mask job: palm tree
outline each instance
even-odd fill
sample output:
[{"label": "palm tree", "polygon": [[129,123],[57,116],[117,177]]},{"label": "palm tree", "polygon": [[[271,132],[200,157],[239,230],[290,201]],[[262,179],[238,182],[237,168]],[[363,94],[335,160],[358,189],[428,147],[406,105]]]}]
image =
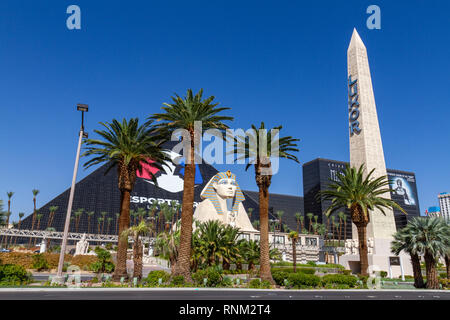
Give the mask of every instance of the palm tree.
[{"label": "palm tree", "polygon": [[115,222],[115,228],[116,226],[115,234],[118,234],[118,220],[120,216],[120,213],[116,213],[115,216],[116,217]]},{"label": "palm tree", "polygon": [[[315,232],[317,231],[318,219],[318,215],[314,215],[314,220],[313,228],[314,234],[318,234]],[[314,227],[315,224],[316,227]]]},{"label": "palm tree", "polygon": [[37,230],[41,229],[40,228],[40,222],[43,216],[43,214],[37,214],[36,218],[37,218],[38,223],[37,224]]},{"label": "palm tree", "polygon": [[301,216],[302,216],[300,212],[296,212],[295,215],[296,220],[297,224],[297,228],[296,230],[298,234],[300,231],[300,220]]},{"label": "palm tree", "polygon": [[14,192],[10,191],[11,192],[7,192],[8,202],[8,211],[7,211],[9,215],[8,215],[7,219],[6,224],[9,225],[9,218],[11,211],[11,199],[14,194]]},{"label": "palm tree", "polygon": [[260,223],[259,220],[254,220],[252,224],[255,229],[259,230]]},{"label": "palm tree", "polygon": [[307,216],[309,220],[308,233],[311,233],[312,221],[314,214],[312,213],[307,213],[306,216]]},{"label": "palm tree", "polygon": [[296,243],[298,240],[298,233],[294,231],[293,231],[289,233],[288,237],[291,241],[292,243],[292,247],[293,265],[293,271],[296,272]]},{"label": "palm tree", "polygon": [[0,199],[0,226],[3,226],[6,222],[6,216],[4,211],[3,210],[3,200]]},{"label": "palm tree", "polygon": [[279,211],[276,211],[276,214],[278,218],[279,222],[279,230],[281,233],[282,221],[282,217],[284,213],[285,212],[281,210],[277,210]]},{"label": "palm tree", "polygon": [[102,224],[101,233],[104,234],[104,224],[106,219],[106,215],[109,213],[104,211],[102,213],[101,211],[102,220]]},{"label": "palm tree", "polygon": [[331,217],[332,235],[333,237],[333,244],[335,239],[336,239],[335,234],[335,226],[336,228],[335,216],[333,215]]},{"label": "palm tree", "polygon": [[137,225],[133,226],[125,230],[121,234],[121,238],[127,238],[132,235],[133,239],[133,277],[140,280],[142,277],[142,271],[143,261],[142,263],[143,255],[143,246],[140,237],[148,234],[151,232],[152,226],[142,221]]},{"label": "palm tree", "polygon": [[[25,213],[21,212],[20,214],[19,212],[19,217],[18,228],[20,231],[22,219],[24,217]],[[16,244],[17,238],[18,237],[15,237],[14,244]]]},{"label": "palm tree", "polygon": [[[7,192],[8,202],[8,210],[6,216],[6,226],[9,227],[9,221],[11,213],[11,199],[14,194],[14,192],[10,191],[11,192]],[[5,246],[6,246],[8,239],[7,235],[6,237],[5,235]]]},{"label": "palm tree", "polygon": [[251,221],[252,212],[254,211],[254,208],[248,208],[247,213],[248,211],[249,220]]},{"label": "palm tree", "polygon": [[450,245],[447,249],[447,250],[444,257],[445,262],[446,266],[447,279],[450,280]]},{"label": "palm tree", "polygon": [[76,233],[78,233],[79,228],[79,224],[81,216],[84,211],[84,209],[82,208],[80,208],[76,210],[74,214],[75,216],[75,225]]},{"label": "palm tree", "polygon": [[345,214],[343,214],[344,228],[344,242],[346,242],[347,238],[346,240],[347,230],[347,215]]},{"label": "palm tree", "polygon": [[259,128],[252,124],[252,129],[246,132],[252,131],[248,139],[244,136],[237,136],[234,152],[238,155],[238,159],[249,159],[249,162],[246,166],[246,171],[252,165],[254,166],[256,183],[259,190],[259,202],[260,224],[261,228],[260,237],[260,275],[261,279],[274,283],[272,277],[270,268],[269,245],[269,220],[268,216],[269,200],[269,188],[271,184],[272,174],[272,170],[271,157],[283,158],[292,160],[299,163],[297,157],[291,152],[298,152],[297,145],[298,140],[288,136],[282,137],[277,133],[282,129],[281,125],[271,130],[267,130],[262,121]]},{"label": "palm tree", "polygon": [[49,209],[49,217],[47,225],[47,228],[52,227],[53,222],[55,213],[58,209],[58,206],[50,206]]},{"label": "palm tree", "polygon": [[110,225],[111,223],[114,219],[112,217],[108,217],[107,220],[107,234],[110,234]]},{"label": "palm tree", "polygon": [[386,176],[382,176],[377,178],[371,178],[375,169],[372,169],[366,177],[364,173],[364,165],[360,165],[359,169],[347,166],[343,172],[338,172],[337,177],[337,181],[330,180],[329,189],[321,191],[318,196],[326,200],[331,200],[331,205],[326,211],[326,217],[334,212],[342,208],[348,208],[350,211],[352,222],[356,225],[358,232],[361,274],[368,275],[367,270],[368,266],[367,241],[367,226],[370,221],[369,211],[377,208],[384,214],[384,208],[395,208],[405,213],[404,209],[391,199],[383,198],[382,195],[390,193],[389,182]]},{"label": "palm tree", "polygon": [[[34,206],[32,218],[32,223],[31,230],[34,230],[35,221],[36,217],[36,198],[40,191],[38,189],[34,189],[32,190],[33,198],[33,206]],[[29,246],[31,246],[31,243],[32,239],[30,236],[29,242]],[[36,241],[35,239],[34,241]]]},{"label": "palm tree", "polygon": [[450,244],[450,235],[448,227],[444,219],[437,217],[433,218],[425,217],[412,218],[406,228],[410,235],[410,241],[414,243],[410,245],[417,246],[417,250],[423,254],[425,262],[427,279],[426,284],[426,288],[431,289],[439,289],[439,284],[436,265],[439,259],[439,257],[445,255]]},{"label": "palm tree", "polygon": [[[213,96],[202,100],[203,88],[194,96],[192,90],[188,89],[185,99],[178,96],[172,97],[173,103],[164,103],[163,109],[164,113],[155,114],[149,117],[151,119],[160,121],[157,128],[157,132],[167,140],[171,139],[172,133],[179,130],[185,130],[186,134],[183,136],[185,164],[184,173],[184,188],[183,193],[180,244],[179,252],[177,261],[174,271],[174,276],[183,275],[186,281],[191,282],[190,267],[191,242],[192,234],[193,210],[195,178],[195,153],[199,144],[197,143],[201,138],[204,131],[211,129],[215,129],[222,132],[229,127],[222,121],[233,120],[233,117],[217,115],[221,112],[231,108],[217,107],[219,103],[212,103],[215,97]],[[196,123],[201,121],[201,133],[197,128]]]},{"label": "palm tree", "polygon": [[105,218],[99,217],[97,219],[97,234],[101,234],[100,229],[100,225],[101,227],[102,222],[104,219]]},{"label": "palm tree", "polygon": [[413,269],[414,281],[414,286],[417,288],[424,288],[424,283],[421,270],[420,259],[420,250],[417,242],[412,239],[411,225],[407,223],[407,226],[402,229],[397,231],[394,235],[394,239],[391,243],[391,251],[396,255],[400,255],[401,251],[404,251],[410,255],[412,265]]},{"label": "palm tree", "polygon": [[300,217],[301,231],[301,233],[307,233],[305,232],[304,223],[304,217],[302,214]]},{"label": "palm tree", "polygon": [[94,211],[89,211],[88,213],[87,211],[88,221],[88,232],[86,233],[91,233],[91,219],[93,215],[94,217],[95,213]]},{"label": "palm tree", "polygon": [[[339,219],[339,227],[340,225],[339,232],[339,246],[340,244],[342,232],[342,229],[343,223],[345,220],[345,213],[341,211],[340,210],[337,214]],[[344,231],[345,233],[345,229],[344,227]]]},{"label": "palm tree", "polygon": [[[125,229],[129,228],[130,222],[130,196],[136,181],[137,173],[146,170],[153,181],[157,183],[153,173],[143,167],[143,165],[151,166],[165,172],[161,164],[170,159],[163,151],[161,147],[161,141],[158,141],[152,133],[152,124],[150,121],[143,125],[139,125],[138,118],[128,120],[123,119],[122,123],[114,119],[109,123],[101,123],[105,130],[94,130],[103,140],[86,139],[87,148],[82,156],[95,156],[84,164],[85,168],[98,164],[105,163],[109,163],[108,171],[115,166],[118,174],[118,187],[121,195],[120,208],[119,227],[118,234],[121,234]],[[122,277],[127,278],[126,265],[127,245],[127,238],[118,240],[117,263],[114,273],[113,278],[116,282]]]}]

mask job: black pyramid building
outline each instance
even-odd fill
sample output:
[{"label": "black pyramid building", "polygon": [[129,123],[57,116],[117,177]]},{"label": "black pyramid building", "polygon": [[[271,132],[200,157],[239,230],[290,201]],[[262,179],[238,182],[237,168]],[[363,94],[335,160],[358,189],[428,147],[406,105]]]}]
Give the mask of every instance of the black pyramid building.
[{"label": "black pyramid building", "polygon": [[[118,187],[117,169],[113,168],[106,173],[109,164],[105,164],[77,183],[75,189],[72,216],[79,209],[84,209],[77,226],[73,218],[70,227],[70,232],[89,233],[98,233],[98,218],[105,217],[103,234],[116,234],[116,215],[119,211],[120,205],[120,193]],[[183,187],[183,176],[184,168],[183,164],[171,166],[171,170],[166,170],[166,174],[155,174],[158,179],[158,187],[145,177],[138,177],[131,195],[131,211],[140,208],[149,209],[152,201],[171,203],[173,201],[182,203]],[[58,231],[63,231],[65,221],[70,189],[68,189],[36,211],[42,215],[39,224],[39,229],[44,230],[49,227],[53,227]],[[195,190],[195,205],[201,201],[200,194],[203,188],[218,171],[211,165],[204,163],[196,165]],[[243,191],[246,198],[243,203],[246,210],[252,207],[251,221],[259,220],[258,199],[253,192]],[[22,221],[21,229],[32,229],[32,213]],[[51,206],[57,206],[51,226],[49,222]],[[87,212],[95,212],[89,219]],[[269,219],[274,219],[273,213],[269,213]],[[36,222],[34,228],[38,228]],[[109,219],[110,223],[105,222]]]}]

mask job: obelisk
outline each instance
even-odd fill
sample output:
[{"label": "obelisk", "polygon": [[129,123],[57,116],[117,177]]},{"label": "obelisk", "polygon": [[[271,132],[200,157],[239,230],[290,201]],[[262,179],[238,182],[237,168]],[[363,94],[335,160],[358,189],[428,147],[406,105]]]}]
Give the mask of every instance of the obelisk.
[{"label": "obelisk", "polygon": [[[362,41],[356,29],[354,29],[348,49],[347,53],[348,71],[348,92],[349,99],[348,104],[350,152],[350,166],[358,168],[361,164],[365,164],[366,174],[375,168],[373,175],[374,178],[387,175],[384,155],[371,77],[366,47]],[[369,266],[375,264],[379,266],[384,271],[390,254],[390,243],[392,236],[396,231],[393,209],[386,209],[384,214],[377,209],[370,212],[370,222],[367,228],[367,238],[374,238],[374,246],[373,255],[369,256]],[[353,239],[357,239],[357,234],[355,225],[353,225]],[[391,199],[389,192],[381,196]]]}]

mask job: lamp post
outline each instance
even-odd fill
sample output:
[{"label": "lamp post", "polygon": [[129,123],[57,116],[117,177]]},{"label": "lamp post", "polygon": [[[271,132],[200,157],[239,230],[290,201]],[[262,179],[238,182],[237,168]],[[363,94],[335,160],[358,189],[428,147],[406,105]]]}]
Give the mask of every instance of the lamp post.
[{"label": "lamp post", "polygon": [[63,236],[59,260],[57,274],[53,281],[53,282],[62,283],[64,282],[64,278],[62,275],[64,260],[64,255],[66,250],[67,240],[70,223],[70,218],[72,209],[75,187],[78,168],[82,139],[88,137],[88,134],[84,132],[84,112],[88,112],[88,105],[84,104],[77,104],[77,110],[81,112],[82,117],[81,122],[81,128],[79,133],[79,137],[77,150],[73,175],[72,183],[70,191],[69,200],[67,210],[65,223]]}]

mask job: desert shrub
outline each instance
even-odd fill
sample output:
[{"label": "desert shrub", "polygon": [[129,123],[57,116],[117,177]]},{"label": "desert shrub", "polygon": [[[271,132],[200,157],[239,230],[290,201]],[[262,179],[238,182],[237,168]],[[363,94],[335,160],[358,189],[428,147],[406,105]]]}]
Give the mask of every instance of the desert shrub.
[{"label": "desert shrub", "polygon": [[[36,254],[27,252],[12,252],[8,253],[0,253],[4,264],[14,264],[23,266],[26,269],[35,269],[33,266],[34,261],[33,258]],[[59,261],[59,254],[55,253],[46,253],[39,254],[46,259],[48,265],[48,269],[56,269],[58,265]],[[70,255],[65,255],[65,261],[72,261],[72,256]]]},{"label": "desert shrub", "polygon": [[255,288],[259,289],[261,285],[261,280],[258,278],[254,279],[252,279],[249,283],[249,288]]},{"label": "desert shrub", "polygon": [[49,269],[49,265],[46,259],[43,254],[36,254],[32,256],[33,262],[32,268],[37,270],[38,271],[47,270]]},{"label": "desert shrub", "polygon": [[159,280],[161,277],[162,281],[162,284],[166,283],[169,279],[170,278],[170,274],[162,270],[155,270],[157,271],[152,271],[148,274],[146,279],[145,280],[149,286],[155,286],[159,285]]},{"label": "desert shrub", "polygon": [[290,273],[288,277],[288,282],[290,287],[299,288],[303,288],[316,287],[320,285],[321,281],[320,277],[313,275],[301,273]]},{"label": "desert shrub", "polygon": [[179,276],[175,276],[171,278],[170,284],[173,286],[182,286],[186,283],[185,282],[184,276],[180,275]]},{"label": "desert shrub", "polygon": [[23,266],[10,264],[0,265],[0,283],[3,284],[25,284],[31,282],[32,276],[31,278],[31,274],[27,272],[25,268]]},{"label": "desert shrub", "polygon": [[322,277],[322,285],[326,287],[335,287],[339,285],[342,286],[355,287],[357,283],[358,279],[357,277],[351,275],[337,274],[329,274]]},{"label": "desert shrub", "polygon": [[98,261],[98,260],[97,256],[91,255],[77,255],[72,258],[70,262],[72,264],[70,265],[75,265],[79,267],[80,269],[85,270],[89,270],[89,266],[93,263]]},{"label": "desert shrub", "polygon": [[289,274],[289,273],[284,271],[278,270],[272,272],[272,276],[277,285],[282,286],[284,286],[284,280],[288,278]]}]

